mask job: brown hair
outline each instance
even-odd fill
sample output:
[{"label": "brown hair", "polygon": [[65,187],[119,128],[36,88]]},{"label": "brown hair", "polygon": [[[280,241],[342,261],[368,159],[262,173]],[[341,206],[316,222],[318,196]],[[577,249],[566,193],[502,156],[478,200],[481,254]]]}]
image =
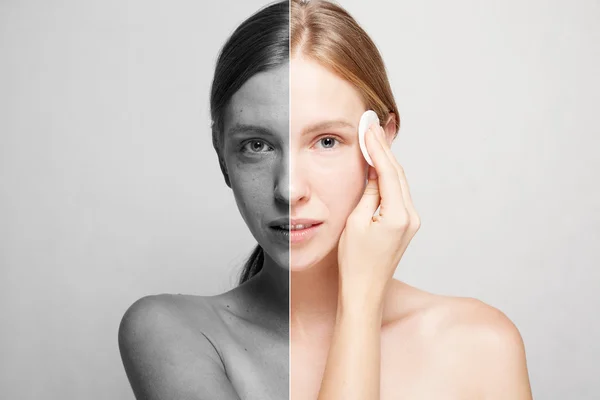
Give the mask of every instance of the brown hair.
[{"label": "brown hair", "polygon": [[290,57],[300,54],[317,62],[354,85],[361,95],[368,109],[374,109],[383,125],[388,119],[389,113],[393,113],[395,117],[395,135],[398,131],[400,126],[399,112],[390,86],[382,57],[373,41],[350,14],[340,6],[330,1],[324,0],[291,0],[290,47]]}]

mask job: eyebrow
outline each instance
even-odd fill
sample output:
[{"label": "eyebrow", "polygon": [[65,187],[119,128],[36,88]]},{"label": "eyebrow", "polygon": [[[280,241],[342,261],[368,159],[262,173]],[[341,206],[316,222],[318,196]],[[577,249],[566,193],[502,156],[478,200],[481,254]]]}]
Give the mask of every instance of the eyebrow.
[{"label": "eyebrow", "polygon": [[273,136],[274,134],[272,131],[264,127],[258,125],[244,124],[236,124],[227,131],[227,135],[233,136],[237,135],[253,133],[258,134],[269,135]]},{"label": "eyebrow", "polygon": [[348,128],[357,129],[356,125],[351,123],[344,120],[331,120],[327,121],[324,121],[310,125],[304,129],[303,129],[302,133],[303,135],[317,131],[321,131],[325,130],[334,129]]}]

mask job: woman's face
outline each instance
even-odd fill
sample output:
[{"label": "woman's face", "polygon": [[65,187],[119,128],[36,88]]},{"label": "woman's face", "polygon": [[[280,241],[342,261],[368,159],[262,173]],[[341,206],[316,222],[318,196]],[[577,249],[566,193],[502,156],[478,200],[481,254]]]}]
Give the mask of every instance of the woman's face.
[{"label": "woman's face", "polygon": [[235,199],[242,216],[254,237],[264,250],[279,266],[287,268],[289,264],[289,236],[287,228],[289,217],[289,68],[287,64],[276,69],[257,74],[250,79],[232,96],[224,117],[223,155]]},{"label": "woman's face", "polygon": [[291,230],[291,269],[295,271],[305,270],[328,257],[336,258],[338,242],[348,217],[355,207],[363,194],[368,166],[361,153],[358,141],[358,122],[366,108],[357,90],[349,83],[315,62],[298,57],[291,60],[291,184],[290,189],[291,223],[302,225],[319,224],[309,229]]}]

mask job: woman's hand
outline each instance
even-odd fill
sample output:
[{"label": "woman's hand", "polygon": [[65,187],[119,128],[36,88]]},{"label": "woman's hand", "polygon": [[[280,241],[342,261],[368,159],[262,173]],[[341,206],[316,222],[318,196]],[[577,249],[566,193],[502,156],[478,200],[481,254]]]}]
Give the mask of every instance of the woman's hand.
[{"label": "woman's hand", "polygon": [[[403,170],[395,159],[384,137],[383,129],[378,125],[370,128],[366,135],[366,146],[376,168],[369,170],[369,179],[363,197],[348,219],[338,247],[338,259],[340,283],[336,321],[318,400],[345,399],[349,400],[380,399],[381,331],[383,305],[386,289],[405,250],[420,226],[420,221],[412,203]],[[380,214],[374,215],[378,208]]]},{"label": "woman's hand", "polygon": [[[367,149],[376,168],[369,167],[369,177],[363,197],[348,219],[340,240],[338,251],[338,258],[340,278],[340,290],[355,298],[369,295],[373,295],[382,300],[388,284],[392,279],[395,270],[410,242],[420,227],[420,219],[413,205],[405,175],[403,169],[395,158],[385,138],[383,128],[378,125],[372,125],[365,135]],[[378,208],[378,215],[374,215]]]}]

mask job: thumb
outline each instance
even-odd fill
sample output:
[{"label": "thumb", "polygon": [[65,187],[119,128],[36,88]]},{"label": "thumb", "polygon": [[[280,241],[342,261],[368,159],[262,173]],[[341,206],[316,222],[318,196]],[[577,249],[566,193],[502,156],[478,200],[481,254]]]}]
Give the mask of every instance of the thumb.
[{"label": "thumb", "polygon": [[[353,213],[358,214],[359,220],[364,220],[366,224],[371,222],[373,216],[380,205],[380,195],[378,181],[376,174],[369,173],[369,178],[362,197],[355,209]],[[375,170],[371,166],[370,169]]]}]

